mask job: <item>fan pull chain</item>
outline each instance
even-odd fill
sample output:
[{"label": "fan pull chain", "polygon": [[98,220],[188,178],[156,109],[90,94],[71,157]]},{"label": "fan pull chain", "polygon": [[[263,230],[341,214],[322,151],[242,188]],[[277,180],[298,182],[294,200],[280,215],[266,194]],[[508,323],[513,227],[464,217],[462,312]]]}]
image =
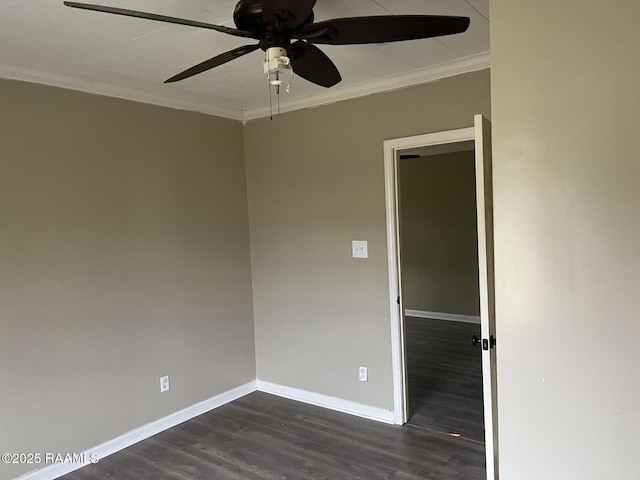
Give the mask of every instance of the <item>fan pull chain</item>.
[{"label": "fan pull chain", "polygon": [[273,120],[273,114],[272,95],[272,91],[271,84],[268,77],[267,78],[267,83],[269,91],[270,111],[270,120]]},{"label": "fan pull chain", "polygon": [[276,73],[276,88],[277,106],[277,110],[279,116],[280,114],[280,73],[278,70]]}]

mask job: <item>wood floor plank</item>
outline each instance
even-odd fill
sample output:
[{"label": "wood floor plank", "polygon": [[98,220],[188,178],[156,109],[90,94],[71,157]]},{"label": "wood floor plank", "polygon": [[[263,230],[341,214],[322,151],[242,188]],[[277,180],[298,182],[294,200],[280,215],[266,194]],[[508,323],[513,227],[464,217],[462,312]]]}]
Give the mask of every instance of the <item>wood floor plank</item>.
[{"label": "wood floor plank", "polygon": [[480,325],[440,320],[406,317],[405,322],[406,332],[409,405],[409,423],[443,432],[455,431],[465,438],[484,443],[484,426],[482,389],[481,348],[472,346],[471,339],[474,334],[480,337]]},{"label": "wood floor plank", "polygon": [[62,478],[66,480],[108,479],[231,480],[289,479],[294,480],[391,480],[426,479],[449,480],[482,480],[484,476],[484,449],[482,445],[415,427],[388,425],[258,392],[246,396],[163,432]]}]

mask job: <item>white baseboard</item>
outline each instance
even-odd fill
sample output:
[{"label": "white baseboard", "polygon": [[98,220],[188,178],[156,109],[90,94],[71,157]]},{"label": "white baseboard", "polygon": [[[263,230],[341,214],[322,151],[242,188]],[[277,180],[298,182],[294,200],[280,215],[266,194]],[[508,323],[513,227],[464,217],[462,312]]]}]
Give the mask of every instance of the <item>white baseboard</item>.
[{"label": "white baseboard", "polygon": [[263,392],[321,407],[373,420],[390,424],[395,424],[395,418],[393,411],[367,405],[322,394],[272,383],[260,380],[257,380],[257,390]]},{"label": "white baseboard", "polygon": [[48,480],[55,479],[72,472],[88,464],[92,458],[102,459],[165,430],[233,401],[257,390],[267,393],[365,418],[390,424],[394,424],[394,415],[393,411],[366,405],[339,398],[258,380],[254,380],[245,384],[130,431],[122,435],[81,453],[76,456],[84,460],[77,463],[56,463],[24,474],[14,480]]},{"label": "white baseboard", "polygon": [[162,418],[137,428],[88,450],[77,456],[86,460],[82,463],[55,463],[43,468],[29,472],[17,478],[16,480],[49,480],[57,478],[76,470],[88,464],[91,458],[101,459],[163,431],[255,391],[257,387],[255,380],[227,391]]},{"label": "white baseboard", "polygon": [[416,310],[405,309],[405,316],[442,320],[476,324],[480,324],[481,320],[479,316],[472,316],[457,314],[453,314],[437,312],[432,312]]}]

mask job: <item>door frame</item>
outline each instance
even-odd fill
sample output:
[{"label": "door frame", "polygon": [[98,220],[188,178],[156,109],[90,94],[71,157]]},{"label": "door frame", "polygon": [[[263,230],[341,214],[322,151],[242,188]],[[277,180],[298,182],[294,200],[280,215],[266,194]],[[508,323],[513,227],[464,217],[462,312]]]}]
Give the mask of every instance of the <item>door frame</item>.
[{"label": "door frame", "polygon": [[408,408],[407,375],[406,368],[406,350],[404,322],[404,308],[403,304],[400,277],[400,254],[397,186],[398,168],[398,152],[403,150],[475,140],[475,131],[474,127],[425,134],[383,141],[387,232],[387,248],[389,283],[389,299],[390,313],[393,381],[394,397],[394,424],[401,425],[407,422]]},{"label": "door frame", "polygon": [[384,142],[384,162],[387,221],[387,236],[389,283],[389,296],[392,349],[392,369],[394,392],[394,423],[406,424],[408,411],[405,325],[400,276],[401,255],[399,243],[398,196],[397,186],[399,151],[473,140],[475,147],[476,206],[478,228],[478,256],[482,342],[482,372],[485,434],[486,480],[497,480],[499,476],[498,467],[498,439],[495,336],[495,278],[493,266],[494,250],[493,244],[492,177],[490,122],[481,115],[475,115],[473,127],[389,140]]}]

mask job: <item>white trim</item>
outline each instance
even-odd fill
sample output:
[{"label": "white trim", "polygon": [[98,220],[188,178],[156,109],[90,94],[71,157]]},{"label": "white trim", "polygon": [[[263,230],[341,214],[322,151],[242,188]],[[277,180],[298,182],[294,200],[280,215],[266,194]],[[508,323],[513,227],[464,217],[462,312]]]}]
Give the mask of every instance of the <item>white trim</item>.
[{"label": "white trim", "polygon": [[[97,459],[102,459],[110,455],[161,432],[193,418],[256,391],[257,382],[255,380],[227,391],[179,411],[130,431],[122,435],[83,452],[82,457],[89,460],[92,454],[97,454]],[[57,478],[74,471],[88,464],[88,461],[84,463],[61,463],[53,464],[41,469],[29,472],[17,478],[16,480],[49,480]]]},{"label": "white trim", "polygon": [[393,412],[382,408],[370,406],[347,400],[322,394],[285,386],[260,380],[257,380],[257,390],[263,392],[321,407],[357,416],[386,423],[393,424],[394,420]]},{"label": "white trim", "polygon": [[96,455],[99,460],[159,433],[253,392],[257,390],[309,404],[389,424],[394,424],[394,416],[392,411],[330,396],[272,383],[259,380],[254,380],[179,411],[130,431],[120,436],[82,452],[79,456],[88,461],[83,463],[57,463],[22,475],[14,480],[48,480],[55,479],[81,468],[87,464],[92,455]]},{"label": "white trim", "polygon": [[[482,115],[474,115],[475,133],[475,159],[478,253],[478,270],[481,323],[481,336],[485,340],[495,333],[495,287],[493,213],[491,129],[490,122]],[[486,466],[486,479],[495,480],[499,477],[497,406],[496,371],[496,349],[482,350],[482,368]]]},{"label": "white trim", "polygon": [[[134,101],[177,109],[197,112],[246,122],[250,120],[270,116],[270,109],[266,107],[243,110],[227,107],[212,105],[213,97],[207,96],[191,100],[148,92],[135,88],[124,87],[57,74],[42,71],[31,68],[0,64],[0,78],[24,81]],[[338,102],[344,100],[403,88],[435,81],[445,78],[490,68],[490,52],[483,52],[445,63],[375,80],[342,87],[335,87],[316,94],[296,97],[291,101],[280,105],[280,112],[285,112],[314,107]]]},{"label": "white trim", "polygon": [[191,111],[237,120],[242,120],[242,111],[226,107],[211,105],[209,101],[189,100],[147,92],[139,89],[118,86],[105,83],[92,81],[51,73],[29,68],[0,64],[0,78],[22,81],[89,93],[171,108],[181,110]]},{"label": "white trim", "polygon": [[396,139],[392,139],[384,141],[385,153],[391,153],[391,160],[395,160],[395,155],[396,151],[400,150],[444,144],[448,143],[463,142],[474,140],[474,127],[468,127],[466,128],[430,133]]},{"label": "white trim", "polygon": [[[297,98],[291,102],[281,103],[280,113],[335,103],[340,101],[408,87],[431,82],[458,75],[490,68],[490,55],[488,51],[438,65],[426,67],[401,74],[343,87],[334,87],[320,93]],[[266,117],[270,115],[269,107],[262,107],[243,111],[243,121]]]},{"label": "white trim", "polygon": [[480,324],[481,322],[480,316],[473,316],[458,314],[454,314],[438,312],[433,312],[417,310],[405,309],[405,316],[415,317],[419,318],[451,321],[456,322],[476,324]]},{"label": "white trim", "polygon": [[383,141],[387,230],[387,246],[389,281],[389,306],[391,331],[392,367],[394,394],[394,421],[398,424],[405,423],[407,414],[405,405],[407,395],[405,381],[405,364],[404,329],[397,300],[401,295],[399,277],[399,249],[397,231],[398,226],[397,215],[396,170],[396,154],[400,150],[440,144],[475,140],[475,131],[474,127],[426,134],[402,138]]},{"label": "white trim", "polygon": [[394,424],[403,425],[407,419],[405,409],[405,397],[404,393],[406,389],[405,362],[404,341],[404,330],[401,326],[399,311],[400,306],[398,301],[401,297],[398,267],[398,259],[397,202],[395,186],[396,182],[396,170],[395,149],[389,147],[389,141],[385,141],[384,160],[385,188],[385,194],[387,229],[388,268],[389,276],[389,294],[392,360],[392,373],[394,392]]}]

